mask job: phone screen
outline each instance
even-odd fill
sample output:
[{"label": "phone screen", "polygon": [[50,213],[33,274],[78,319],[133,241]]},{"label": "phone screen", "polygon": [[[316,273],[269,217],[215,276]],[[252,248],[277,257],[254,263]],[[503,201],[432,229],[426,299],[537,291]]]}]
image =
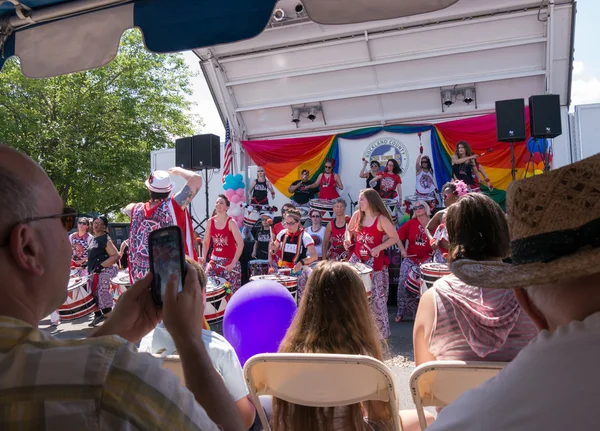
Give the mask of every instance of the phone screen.
[{"label": "phone screen", "polygon": [[151,242],[152,249],[151,254],[153,258],[153,268],[155,281],[160,287],[160,297],[163,298],[168,280],[171,274],[176,274],[178,281],[178,292],[182,291],[182,283],[181,264],[183,256],[181,256],[181,247],[178,236],[172,231],[163,232],[155,236]]}]

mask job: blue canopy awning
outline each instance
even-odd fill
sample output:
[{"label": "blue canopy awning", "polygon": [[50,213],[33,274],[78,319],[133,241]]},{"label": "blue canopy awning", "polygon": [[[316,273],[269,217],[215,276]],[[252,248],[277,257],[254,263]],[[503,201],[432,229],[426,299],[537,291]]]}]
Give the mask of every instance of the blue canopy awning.
[{"label": "blue canopy awning", "polygon": [[137,27],[143,32],[146,47],[153,52],[162,53],[183,51],[251,38],[261,33],[269,22],[276,0],[229,0],[225,1],[205,0],[79,0],[75,1],[57,0],[29,0],[4,2],[0,1],[0,55],[0,69],[8,57],[15,55],[20,56],[23,72],[26,76],[40,78],[75,72],[105,65],[115,57],[121,36],[126,29]]},{"label": "blue canopy awning", "polygon": [[[47,0],[0,0],[0,70],[8,57],[15,55],[20,58],[24,75],[34,78],[50,77],[103,66],[116,57],[121,36],[126,29],[137,27],[142,31],[146,46],[150,51],[159,53],[176,52],[234,42],[254,37],[263,31],[270,21],[277,0]],[[457,0],[297,0],[304,3],[308,17],[319,24],[334,25],[388,19],[435,11],[453,5]]]}]

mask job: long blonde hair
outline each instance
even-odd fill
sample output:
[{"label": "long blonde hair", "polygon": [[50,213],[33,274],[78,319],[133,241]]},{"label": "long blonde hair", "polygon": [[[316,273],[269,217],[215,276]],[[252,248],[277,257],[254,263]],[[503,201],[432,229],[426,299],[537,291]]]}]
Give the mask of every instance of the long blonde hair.
[{"label": "long blonde hair", "polygon": [[[379,214],[385,217],[393,224],[391,216],[379,194],[377,191],[371,188],[367,188],[360,191],[359,196],[362,195],[366,198],[372,211],[378,216]],[[361,229],[365,215],[365,212],[359,209],[360,214],[358,222],[358,226],[354,226],[350,229],[353,231],[357,231]]]},{"label": "long blonde hair", "polygon": [[[377,328],[371,314],[363,283],[354,270],[346,263],[330,261],[323,261],[318,264],[309,277],[296,315],[279,348],[279,353],[321,353],[366,355],[382,361],[382,348]],[[298,405],[274,398],[272,419],[274,431],[293,430],[334,431],[335,408],[319,408]],[[381,422],[384,428],[388,428],[391,421],[391,411],[388,406],[375,402],[349,405],[345,413],[343,430],[352,431],[364,431],[366,423],[363,418],[363,406],[370,420]]]}]

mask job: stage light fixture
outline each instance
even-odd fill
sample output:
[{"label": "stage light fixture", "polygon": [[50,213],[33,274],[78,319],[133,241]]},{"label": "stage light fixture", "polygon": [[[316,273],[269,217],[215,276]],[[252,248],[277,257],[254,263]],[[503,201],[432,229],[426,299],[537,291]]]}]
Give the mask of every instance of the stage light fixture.
[{"label": "stage light fixture", "polygon": [[318,108],[316,107],[311,107],[308,112],[308,114],[307,118],[312,121],[314,122],[316,118],[318,112]]},{"label": "stage light fixture", "polygon": [[274,21],[279,22],[283,21],[285,18],[285,12],[283,9],[279,8],[274,11],[272,16]]},{"label": "stage light fixture", "polygon": [[296,3],[295,10],[294,8],[297,17],[300,18],[306,16],[305,10],[303,5],[302,3],[298,3],[297,5]]},{"label": "stage light fixture", "polygon": [[292,122],[296,124],[297,126],[300,121],[300,110],[297,108],[293,108],[292,111]]},{"label": "stage light fixture", "polygon": [[473,102],[474,101],[474,97],[473,90],[470,88],[466,88],[464,93],[464,97],[463,101],[467,104],[469,104]]},{"label": "stage light fixture", "polygon": [[444,105],[447,107],[451,106],[453,103],[452,94],[453,93],[449,90],[443,92],[443,98],[442,100]]}]

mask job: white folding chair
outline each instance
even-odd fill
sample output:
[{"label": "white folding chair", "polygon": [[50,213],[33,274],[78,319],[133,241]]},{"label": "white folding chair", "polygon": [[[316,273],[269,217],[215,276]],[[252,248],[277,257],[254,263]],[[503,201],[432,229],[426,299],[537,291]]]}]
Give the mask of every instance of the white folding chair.
[{"label": "white folding chair", "polygon": [[157,354],[152,355],[162,361],[163,361],[163,368],[167,369],[177,376],[180,380],[182,386],[186,385],[180,357],[177,355],[162,356]]},{"label": "white folding chair", "polygon": [[398,400],[391,372],[383,363],[371,357],[356,355],[319,354],[261,354],[251,357],[244,366],[244,373],[249,391],[265,430],[271,431],[268,421],[259,401],[259,395],[270,395],[294,404],[315,407],[333,407],[349,405],[369,400],[386,402],[390,404],[394,430],[398,431],[402,430],[399,414]]},{"label": "white folding chair", "polygon": [[498,374],[506,364],[505,362],[447,361],[432,361],[419,365],[412,373],[410,379],[410,389],[417,411],[422,431],[427,428],[424,411],[424,407],[428,406],[443,407],[447,406],[468,390],[479,387],[480,385]]}]

